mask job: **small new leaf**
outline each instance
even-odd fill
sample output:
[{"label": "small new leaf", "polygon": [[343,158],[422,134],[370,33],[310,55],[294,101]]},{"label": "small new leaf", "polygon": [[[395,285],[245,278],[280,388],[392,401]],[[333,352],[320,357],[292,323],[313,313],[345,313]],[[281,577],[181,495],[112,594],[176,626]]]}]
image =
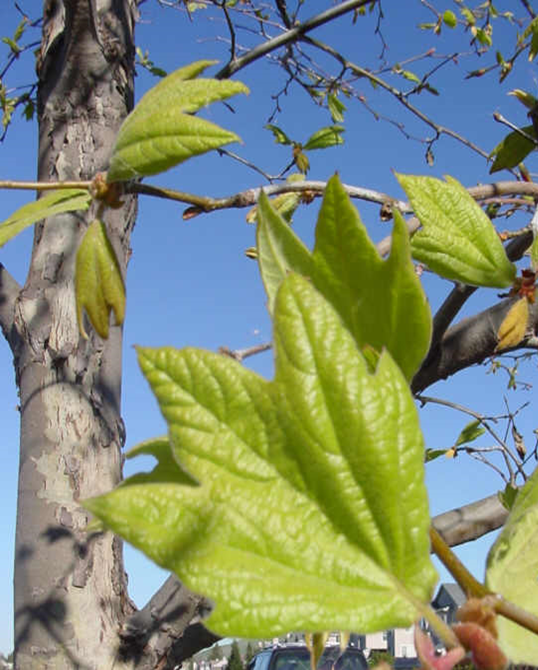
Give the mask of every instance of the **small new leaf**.
[{"label": "small new leaf", "polygon": [[107,177],[109,182],[121,181],[160,173],[194,156],[202,154],[234,141],[241,141],[237,135],[192,114],[211,103],[224,100],[239,93],[248,93],[248,88],[240,82],[227,80],[197,79],[198,75],[215,61],[198,61],[178,70],[161,80],[157,85],[147,92],[121,126],[112,155]]},{"label": "small new leaf", "polygon": [[472,285],[504,288],[512,285],[516,274],[516,267],[507,259],[504,248],[490,220],[461,184],[448,176],[446,182],[430,177],[396,175],[407,194],[416,215],[423,226],[412,236],[411,245],[413,256],[438,274],[446,278]]},{"label": "small new leaf", "polygon": [[286,145],[292,145],[293,143],[292,141],[286,134],[282,129],[275,125],[271,124],[268,124],[264,127],[272,132],[276,143]]},{"label": "small new leaf", "polygon": [[444,14],[443,15],[443,21],[446,26],[450,28],[455,28],[457,25],[457,18],[455,14],[450,10],[445,10]]},{"label": "small new leaf", "polygon": [[[490,170],[490,174],[506,169],[514,168],[525,159],[527,155],[537,148],[537,144],[517,131],[513,131],[506,136],[491,152],[490,157],[494,157],[494,161]],[[536,137],[533,125],[522,127],[521,129],[525,134],[532,138]]]},{"label": "small new leaf", "polygon": [[537,98],[528,92],[521,89],[514,89],[507,94],[515,97],[528,109],[533,109],[538,102]]},{"label": "small new leaf", "polygon": [[454,446],[457,447],[475,440],[486,432],[486,429],[484,428],[479,420],[473,420],[465,426],[458,437]]},{"label": "small new leaf", "polygon": [[305,150],[323,149],[343,144],[344,141],[341,135],[345,130],[343,126],[334,125],[332,126],[324,127],[315,132],[307,141],[302,148]]},{"label": "small new leaf", "polygon": [[0,247],[28,227],[41,220],[54,215],[71,211],[87,210],[91,201],[91,196],[87,189],[64,189],[51,192],[34,202],[26,204],[20,208],[0,224]]},{"label": "small new leaf", "polygon": [[116,325],[121,325],[124,319],[125,309],[125,289],[116,255],[107,235],[106,228],[100,220],[94,220],[86,232],[77,252],[75,274],[75,284],[77,315],[80,333],[85,338],[89,337],[84,328],[83,315],[85,310],[93,327],[102,338],[108,338],[109,330],[110,312],[114,312]]},{"label": "small new leaf", "polygon": [[342,123],[344,120],[344,111],[346,111],[346,106],[336,95],[331,93],[327,97],[327,103],[332,119],[334,123]]},{"label": "small new leaf", "polygon": [[529,317],[528,301],[526,297],[522,297],[512,305],[506,316],[500,326],[497,335],[499,341],[496,347],[497,351],[517,346],[521,341],[525,335],[527,329]]}]

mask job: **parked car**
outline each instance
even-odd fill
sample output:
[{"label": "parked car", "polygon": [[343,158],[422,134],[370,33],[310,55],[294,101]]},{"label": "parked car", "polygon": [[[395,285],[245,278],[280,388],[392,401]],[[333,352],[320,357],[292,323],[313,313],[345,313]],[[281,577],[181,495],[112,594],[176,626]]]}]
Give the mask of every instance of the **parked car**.
[{"label": "parked car", "polygon": [[[310,670],[310,655],[306,646],[296,645],[285,645],[265,649],[257,653],[248,663],[247,670]],[[339,646],[326,647],[318,666],[318,670],[367,670],[368,665],[363,653],[358,649],[349,647],[342,652]]]}]

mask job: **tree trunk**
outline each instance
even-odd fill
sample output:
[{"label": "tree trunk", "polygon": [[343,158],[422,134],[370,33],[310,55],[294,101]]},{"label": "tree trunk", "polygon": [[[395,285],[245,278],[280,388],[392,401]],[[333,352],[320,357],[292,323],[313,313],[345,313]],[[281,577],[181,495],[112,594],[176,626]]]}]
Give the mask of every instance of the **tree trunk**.
[{"label": "tree trunk", "polygon": [[[5,328],[14,354],[17,382],[20,390],[21,444],[15,566],[15,666],[21,669],[103,669],[124,667],[118,659],[118,628],[134,609],[127,596],[120,542],[110,533],[87,536],[85,530],[89,516],[79,505],[82,499],[110,490],[120,481],[124,432],[120,412],[121,366],[121,328],[113,327],[106,343],[92,332],[88,341],[80,337],[77,324],[74,293],[74,264],[79,241],[96,211],[54,216],[36,226],[31,265],[25,285],[12,302],[12,328]],[[48,0],[46,4],[41,53],[38,59],[39,179],[43,181],[91,179],[97,171],[106,169],[117,131],[132,105],[134,0]],[[127,263],[130,233],[134,222],[135,201],[128,197],[122,209],[106,213],[106,223],[124,274]]]}]

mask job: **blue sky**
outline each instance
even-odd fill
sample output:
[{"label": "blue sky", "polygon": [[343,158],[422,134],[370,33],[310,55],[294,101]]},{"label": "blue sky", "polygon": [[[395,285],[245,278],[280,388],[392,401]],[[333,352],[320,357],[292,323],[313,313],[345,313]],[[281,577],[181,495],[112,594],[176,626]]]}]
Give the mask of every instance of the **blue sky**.
[{"label": "blue sky", "polygon": [[[233,210],[200,216],[186,223],[181,218],[183,206],[154,199],[141,199],[138,222],[132,238],[133,256],[129,267],[127,315],[125,326],[123,413],[127,429],[127,447],[165,431],[165,424],[135,362],[134,344],[241,348],[267,341],[271,332],[256,264],[244,256],[244,250],[254,244],[255,227],[245,224],[245,210]],[[407,173],[456,176],[465,186],[492,180],[484,160],[453,140],[444,137],[434,146],[435,164],[429,168],[424,158],[424,145],[408,139],[392,124],[374,119],[357,101],[348,101],[344,147],[310,153],[312,179],[326,180],[338,169],[342,181],[403,197],[391,170]],[[465,60],[445,66],[433,82],[443,91],[439,99],[424,92],[414,102],[439,123],[449,126],[489,151],[507,132],[492,120],[495,109],[521,125],[528,124],[523,107],[505,94],[512,88],[536,89],[536,66],[521,60],[513,77],[500,86],[495,76],[464,80],[466,71],[486,64],[485,58],[469,65]],[[261,61],[235,76],[249,86],[252,94],[231,100],[234,112],[221,105],[203,112],[205,116],[240,134],[244,143],[229,148],[275,175],[289,162],[289,148],[276,145],[265,126],[275,104],[271,97],[284,83],[277,65]],[[144,3],[137,35],[139,44],[159,66],[169,71],[194,60],[211,57],[225,63],[228,46],[219,38],[226,33],[222,19],[207,20],[203,12],[195,13],[190,22],[184,12],[161,7],[153,0]],[[0,346],[3,452],[0,485],[3,545],[0,554],[0,651],[12,650],[11,592],[17,475],[18,413],[10,350],[2,339]],[[434,47],[443,54],[470,49],[468,36],[444,29],[441,40],[412,28],[432,16],[417,2],[386,2],[383,29],[389,65]],[[451,461],[441,458],[426,467],[433,515],[495,492],[502,484],[495,472],[462,456]],[[260,175],[230,159],[215,155],[198,158],[149,182],[217,197],[264,184]],[[428,390],[428,394],[452,400],[489,415],[504,413],[506,396],[512,410],[532,398],[532,390],[516,394],[506,389],[506,377],[487,375],[484,367],[463,373]],[[350,60],[375,68],[381,47],[373,15],[352,25],[349,17],[316,31],[316,36],[336,45]],[[33,179],[36,172],[36,126],[17,119],[0,150],[0,179]],[[293,139],[304,140],[315,130],[330,123],[329,112],[315,107],[302,90],[293,87],[279,99],[282,109],[274,121]],[[468,418],[449,410],[428,406],[420,413],[429,448],[450,447]],[[132,595],[141,606],[165,577],[136,551],[127,548],[126,557]],[[362,80],[355,85],[377,111],[404,123],[408,133],[426,137],[432,133],[410,116],[391,97]],[[26,278],[32,233],[28,230],[1,250],[1,261],[21,284]],[[480,578],[491,537],[458,552]],[[311,242],[319,200],[297,213],[294,227],[307,242]],[[357,206],[374,239],[379,240],[391,231],[379,221],[379,209],[360,202]],[[26,193],[1,191],[0,221],[33,197]],[[11,35],[19,19],[10,1],[0,5],[1,33]],[[441,303],[451,284],[426,277],[425,284],[433,308]],[[472,313],[497,300],[495,291],[482,291],[470,300],[464,313]],[[534,445],[532,409],[528,409],[517,425],[531,449]],[[18,64],[9,82],[30,81],[34,74],[28,59]],[[269,377],[273,373],[270,353],[248,361],[255,370]],[[137,99],[156,80],[143,70],[136,79]],[[329,3],[312,0],[304,6],[303,18],[323,10]],[[536,367],[533,362],[522,369],[521,379],[536,384]],[[432,61],[408,65],[420,74]],[[500,30],[494,36],[501,51],[506,45]],[[402,85],[402,80],[388,73],[384,76],[395,85]],[[33,12],[35,2],[25,1],[21,6]],[[518,227],[523,222],[509,219],[505,226]],[[252,40],[248,33],[240,33],[240,42]],[[514,4],[498,2],[499,10]]]}]

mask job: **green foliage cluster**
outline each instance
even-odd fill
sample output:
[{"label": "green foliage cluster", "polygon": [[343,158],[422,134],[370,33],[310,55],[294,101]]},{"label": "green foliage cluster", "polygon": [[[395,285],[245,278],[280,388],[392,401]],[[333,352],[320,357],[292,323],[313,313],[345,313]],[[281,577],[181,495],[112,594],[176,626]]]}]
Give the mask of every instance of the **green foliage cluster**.
[{"label": "green foliage cluster", "polygon": [[391,667],[393,666],[395,659],[393,655],[386,651],[373,651],[368,658],[368,668],[376,668],[380,664],[384,663]]}]

